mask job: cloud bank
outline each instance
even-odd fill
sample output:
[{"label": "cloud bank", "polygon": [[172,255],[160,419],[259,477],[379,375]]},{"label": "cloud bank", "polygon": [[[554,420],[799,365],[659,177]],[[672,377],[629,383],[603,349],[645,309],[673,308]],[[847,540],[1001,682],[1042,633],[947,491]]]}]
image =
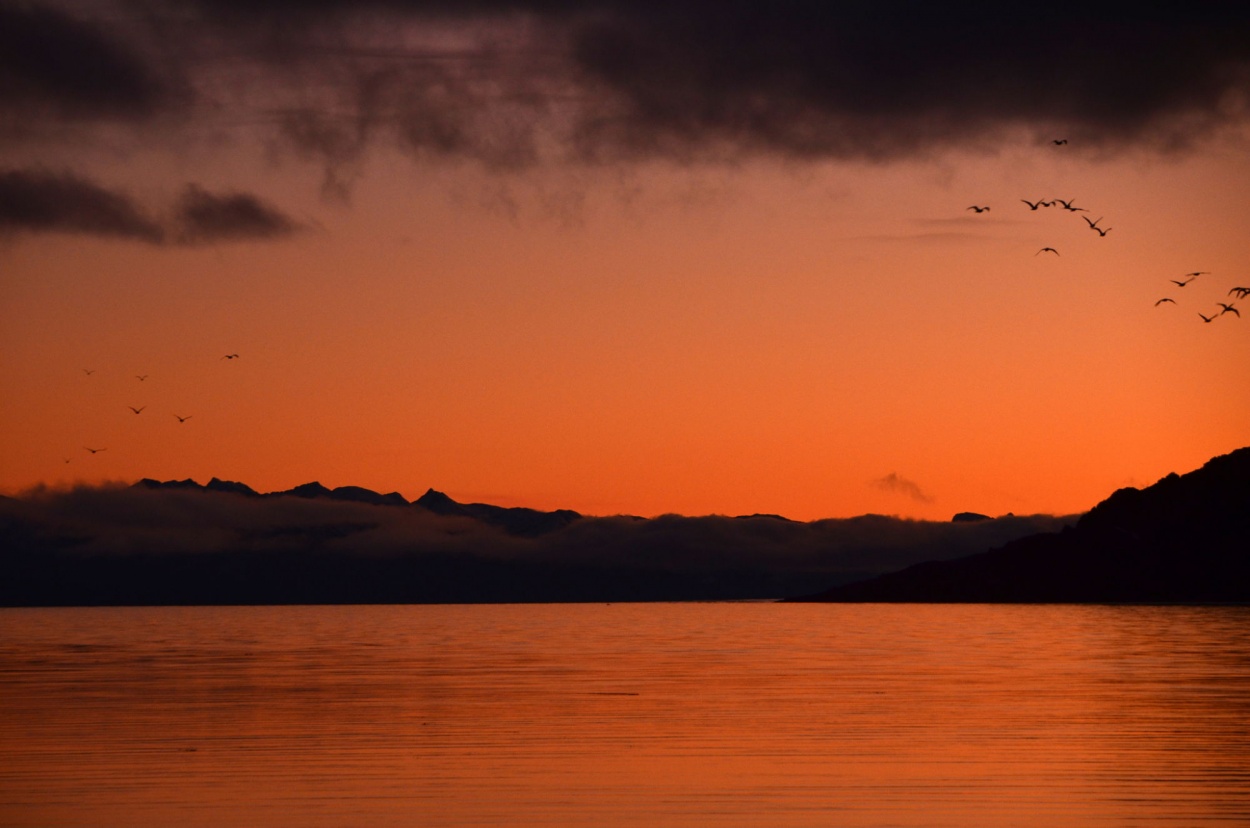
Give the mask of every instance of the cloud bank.
[{"label": "cloud bank", "polygon": [[802,523],[771,516],[729,517],[583,517],[570,512],[544,513],[454,502],[433,492],[417,504],[357,489],[329,491],[313,484],[275,495],[260,496],[230,483],[207,489],[180,483],[175,489],[111,486],[35,491],[0,502],[0,604],[83,603],[282,603],[416,601],[672,600],[770,598],[806,594],[928,560],[970,555],[1037,532],[1057,531],[1073,519],[1047,516],[1009,517],[970,523],[913,521],[880,516]]}]

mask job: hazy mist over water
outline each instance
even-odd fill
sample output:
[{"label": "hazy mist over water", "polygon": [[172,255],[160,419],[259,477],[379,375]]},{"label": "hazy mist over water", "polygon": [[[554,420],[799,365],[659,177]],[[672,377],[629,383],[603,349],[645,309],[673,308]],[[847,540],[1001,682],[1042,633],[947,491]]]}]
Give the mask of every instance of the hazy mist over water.
[{"label": "hazy mist over water", "polygon": [[552,825],[832,825],[855,826],[1227,825],[1250,821],[1250,607],[688,604],[48,609],[0,611],[0,824],[85,826]]}]

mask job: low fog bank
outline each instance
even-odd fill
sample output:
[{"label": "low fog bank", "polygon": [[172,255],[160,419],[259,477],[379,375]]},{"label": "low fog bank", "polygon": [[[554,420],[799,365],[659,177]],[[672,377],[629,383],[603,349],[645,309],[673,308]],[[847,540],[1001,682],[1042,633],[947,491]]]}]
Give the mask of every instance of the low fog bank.
[{"label": "low fog bank", "polygon": [[34,491],[0,501],[0,605],[509,602],[748,599],[800,595],[894,571],[920,561],[949,559],[985,551],[1030,534],[1059,531],[1076,517],[1035,516],[954,522],[915,521],[875,515],[804,523],[771,516],[583,517],[575,513],[501,509],[483,504],[460,504],[434,492],[411,505],[399,499],[371,503],[356,490],[339,495],[316,486],[262,497],[248,490],[212,490],[193,485],[177,487],[111,486]]}]

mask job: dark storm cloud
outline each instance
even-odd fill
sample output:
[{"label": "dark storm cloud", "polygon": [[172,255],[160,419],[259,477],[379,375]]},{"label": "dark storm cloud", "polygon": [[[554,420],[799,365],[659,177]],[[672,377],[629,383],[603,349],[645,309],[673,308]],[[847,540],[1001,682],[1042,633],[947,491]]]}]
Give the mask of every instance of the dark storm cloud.
[{"label": "dark storm cloud", "polygon": [[160,225],[147,216],[128,195],[101,186],[87,179],[70,174],[35,170],[0,170],[0,232],[65,233],[125,238],[156,244],[163,242],[164,232]]},{"label": "dark storm cloud", "polygon": [[1051,4],[875,2],[706,3],[678,2],[651,13],[615,12],[578,30],[575,53],[582,68],[619,96],[620,116],[593,128],[637,147],[703,144],[716,141],[803,156],[886,158],[995,135],[1003,127],[1065,129],[1086,142],[1180,142],[1229,118],[1228,105],[1243,112],[1250,55],[1250,11],[1199,3],[1141,7],[1130,12],[1083,5]]},{"label": "dark storm cloud", "polygon": [[317,2],[210,0],[158,7],[101,0],[89,24],[39,6],[1,12],[0,100],[8,125],[70,111],[83,117],[140,116],[163,107],[199,118],[264,130],[267,138],[322,162],[327,192],[345,193],[367,148],[383,141],[419,159],[473,159],[492,169],[515,170],[544,160],[705,159],[771,154],[795,158],[892,159],[967,144],[986,146],[1013,134],[1072,139],[1065,151],[1145,145],[1157,149],[1185,148],[1247,115],[1250,90],[1250,7],[1199,2],[1140,5],[1131,10],[1064,3],[1019,5],[981,0],[955,3],[671,0],[564,2],[555,0],[450,2],[323,0]]},{"label": "dark storm cloud", "polygon": [[[602,159],[778,153],[795,157],[889,159],[967,142],[992,141],[1011,128],[1024,128],[1040,139],[1062,134],[1085,146],[1144,143],[1163,148],[1184,146],[1222,125],[1245,117],[1250,86],[1250,11],[1225,3],[1154,4],[1131,11],[1061,3],[1022,6],[979,0],[958,3],[674,0],[670,2],[385,2],[250,3],[204,0],[199,7],[237,32],[250,26],[271,31],[263,40],[270,61],[309,69],[309,46],[324,46],[324,29],[358,13],[449,23],[526,22],[502,52],[481,41],[457,51],[457,61],[392,60],[384,73],[359,44],[338,42],[347,51],[317,56],[345,68],[351,55],[358,121],[376,127],[388,120],[405,147],[419,152],[527,162],[547,118],[564,119],[563,151],[576,157]],[[567,99],[549,97],[557,69],[569,84]],[[484,114],[511,108],[494,122]]]},{"label": "dark storm cloud", "polygon": [[218,195],[210,193],[195,185],[188,185],[177,207],[177,220],[180,226],[179,239],[186,243],[200,243],[237,240],[261,240],[287,236],[299,229],[296,223],[276,209],[250,194],[234,192]]},{"label": "dark storm cloud", "polygon": [[0,129],[10,133],[24,129],[26,116],[61,118],[114,118],[142,120],[170,102],[170,88],[133,49],[97,26],[48,7],[0,5]]}]

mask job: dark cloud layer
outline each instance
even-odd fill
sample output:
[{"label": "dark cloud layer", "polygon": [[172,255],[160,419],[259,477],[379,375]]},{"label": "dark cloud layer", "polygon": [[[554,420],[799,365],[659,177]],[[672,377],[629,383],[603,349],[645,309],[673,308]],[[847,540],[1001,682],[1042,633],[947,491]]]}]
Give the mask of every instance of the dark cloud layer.
[{"label": "dark cloud layer", "polygon": [[578,32],[578,63],[619,95],[623,116],[603,127],[635,145],[668,140],[682,145],[716,141],[797,155],[887,158],[993,135],[1004,126],[1071,130],[1087,142],[1186,141],[1186,130],[1206,130],[1226,120],[1230,96],[1247,93],[1250,13],[1208,4],[1165,4],[1131,11],[1059,4],[870,2],[831,3],[803,2],[717,4],[680,1],[651,13],[616,12]]},{"label": "dark cloud layer", "polygon": [[164,240],[163,228],[146,215],[128,195],[105,188],[93,182],[69,173],[57,173],[35,170],[0,170],[0,232],[66,233],[125,238],[156,244]]},{"label": "dark cloud layer", "polygon": [[[5,124],[55,113],[86,118],[122,114],[140,118],[163,107],[255,125],[326,164],[330,191],[350,183],[353,165],[370,144],[383,139],[419,158],[470,158],[506,170],[548,159],[717,158],[770,154],[804,158],[889,159],[970,143],[984,145],[1019,129],[1041,141],[1062,132],[1074,146],[1182,148],[1247,115],[1250,86],[1250,10],[1232,3],[1160,3],[1131,9],[1060,3],[1018,5],[980,0],[946,3],[787,0],[720,3],[708,0],[560,2],[554,0],[451,2],[321,0],[317,2],[213,0],[156,8],[102,0],[93,17],[78,19],[39,7],[0,11],[0,89]],[[126,20],[126,37],[109,29],[114,20]]]},{"label": "dark cloud layer", "polygon": [[212,194],[195,185],[188,185],[177,207],[177,218],[180,228],[180,239],[188,243],[274,238],[290,235],[299,227],[289,218],[251,194],[243,193]]},{"label": "dark cloud layer", "polygon": [[[1132,10],[1060,3],[1021,6],[984,0],[944,3],[789,0],[642,0],[477,0],[458,2],[319,0],[197,0],[155,5],[124,0],[90,0],[59,10],[40,4],[0,5],[0,151],[45,164],[44,148],[70,154],[114,142],[141,152],[159,145],[264,146],[274,157],[297,156],[320,167],[324,195],[346,199],[372,148],[395,149],[419,164],[470,161],[489,171],[507,173],[554,164],[606,164],[638,161],[715,162],[760,158],[886,162],[964,147],[991,148],[1004,141],[1070,139],[1063,152],[1186,151],[1250,118],[1250,7],[1202,2],[1149,4]],[[184,243],[286,236],[296,225],[251,196],[215,196],[190,190],[177,209],[182,221],[169,238]],[[8,227],[155,238],[141,211],[104,191],[77,188],[82,215],[45,204],[9,208]]]},{"label": "dark cloud layer", "polygon": [[301,229],[297,223],[254,195],[245,193],[212,194],[195,185],[187,186],[171,218],[166,223],[154,219],[126,192],[107,188],[74,173],[39,170],[0,170],[0,233],[53,233],[120,238],[152,244],[203,244],[216,242],[273,239],[289,235]]},{"label": "dark cloud layer", "polygon": [[141,599],[154,602],[313,601],[629,600],[762,598],[804,594],[927,560],[952,558],[985,550],[1034,532],[1057,531],[1072,519],[1046,516],[1009,517],[972,523],[937,523],[876,516],[802,523],[775,517],[587,517],[558,520],[537,533],[515,533],[504,525],[461,512],[441,514],[415,504],[385,505],[310,494],[307,486],[274,497],[180,488],[83,487],[64,491],[40,490],[15,498],[0,498],[0,603],[114,602]]},{"label": "dark cloud layer", "polygon": [[[447,21],[498,19],[519,15],[540,24],[508,47],[534,50],[527,61],[502,60],[500,51],[481,44],[469,66],[392,70],[394,81],[417,81],[393,111],[400,122],[421,122],[426,131],[412,143],[448,153],[482,154],[481,124],[463,108],[498,106],[498,97],[532,91],[552,65],[541,61],[538,50],[561,53],[578,102],[568,136],[576,152],[592,157],[694,155],[743,151],[806,157],[888,158],[994,136],[1009,127],[1071,131],[1088,144],[1144,142],[1175,146],[1246,113],[1245,95],[1250,91],[1250,12],[1225,3],[1162,3],[1130,11],[1065,3],[1018,6],[984,0],[944,3],[785,0],[724,3],[699,0],[664,2],[513,2],[243,3],[207,0],[201,5],[212,19],[228,19],[237,27],[300,19],[280,58],[287,64],[304,53],[299,37],[318,38],[319,22],[341,22],[346,11],[372,7],[380,15]],[[439,88],[453,95],[460,112],[439,106]],[[488,72],[494,99],[473,85]],[[530,99],[531,115],[549,101]],[[391,93],[374,86],[374,101]]]}]

